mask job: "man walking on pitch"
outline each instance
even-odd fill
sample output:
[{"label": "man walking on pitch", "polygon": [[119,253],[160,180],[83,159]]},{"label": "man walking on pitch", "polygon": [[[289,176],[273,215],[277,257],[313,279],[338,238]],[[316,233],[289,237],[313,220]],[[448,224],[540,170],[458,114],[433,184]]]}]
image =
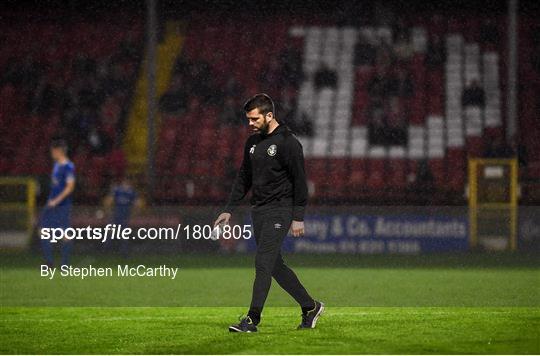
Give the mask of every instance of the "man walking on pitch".
[{"label": "man walking on pitch", "polygon": [[304,212],[307,201],[307,189],[302,148],[298,140],[286,126],[279,123],[274,115],[275,111],[272,99],[267,94],[257,94],[248,100],[244,106],[249,125],[255,133],[248,138],[244,148],[244,157],[230,196],[225,212],[221,213],[213,225],[228,224],[233,210],[252,188],[252,214],[253,226],[257,247],[255,261],[256,272],[251,303],[247,316],[242,319],[239,324],[230,326],[229,332],[256,332],[261,318],[262,310],[270,288],[272,278],[300,304],[302,311],[302,321],[298,329],[313,328],[324,309],[323,303],[316,301],[310,296],[293,271],[284,263],[281,253],[281,245],[290,228],[294,237],[298,237],[304,234]]}]

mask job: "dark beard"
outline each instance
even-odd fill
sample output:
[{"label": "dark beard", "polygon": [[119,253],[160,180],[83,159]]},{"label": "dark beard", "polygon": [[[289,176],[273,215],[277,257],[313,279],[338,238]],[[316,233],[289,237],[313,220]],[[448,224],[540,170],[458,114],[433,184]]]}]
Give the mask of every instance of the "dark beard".
[{"label": "dark beard", "polygon": [[267,135],[268,133],[269,124],[265,122],[264,121],[264,125],[259,129],[261,134],[263,135]]}]

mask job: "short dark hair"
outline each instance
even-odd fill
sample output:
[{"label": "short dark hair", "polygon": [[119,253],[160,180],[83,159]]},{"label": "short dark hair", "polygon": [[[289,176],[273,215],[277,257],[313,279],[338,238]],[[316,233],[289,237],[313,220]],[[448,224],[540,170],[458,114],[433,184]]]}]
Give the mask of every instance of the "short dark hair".
[{"label": "short dark hair", "polygon": [[63,149],[66,153],[67,151],[67,144],[65,140],[61,138],[54,138],[51,142],[50,147],[52,148],[56,148]]},{"label": "short dark hair", "polygon": [[272,112],[275,114],[274,102],[269,95],[262,93],[255,95],[246,101],[244,105],[244,112],[248,112],[254,109],[258,109],[261,115],[265,115],[270,112]]}]

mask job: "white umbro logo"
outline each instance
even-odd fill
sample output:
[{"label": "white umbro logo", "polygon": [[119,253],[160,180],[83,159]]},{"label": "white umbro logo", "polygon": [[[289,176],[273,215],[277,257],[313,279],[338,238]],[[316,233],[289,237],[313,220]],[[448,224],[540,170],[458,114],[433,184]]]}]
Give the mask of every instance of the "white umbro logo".
[{"label": "white umbro logo", "polygon": [[275,229],[279,229],[283,226],[279,223],[275,223],[277,224],[274,224]]},{"label": "white umbro logo", "polygon": [[256,145],[253,145],[250,149],[250,154],[254,154],[254,152]]}]

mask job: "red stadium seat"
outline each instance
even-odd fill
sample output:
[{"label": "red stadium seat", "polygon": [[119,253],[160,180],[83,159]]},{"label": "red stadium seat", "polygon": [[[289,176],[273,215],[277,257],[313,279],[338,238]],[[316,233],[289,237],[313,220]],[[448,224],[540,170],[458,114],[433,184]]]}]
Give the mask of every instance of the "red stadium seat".
[{"label": "red stadium seat", "polygon": [[174,171],[175,175],[184,176],[186,176],[190,174],[191,165],[190,161],[188,157],[182,156],[176,162],[175,168]]},{"label": "red stadium seat", "polygon": [[170,190],[167,193],[169,199],[172,199],[185,200],[189,198],[187,188],[187,181],[183,179],[176,177],[172,181]]},{"label": "red stadium seat", "polygon": [[464,188],[467,165],[465,153],[462,149],[449,149],[447,158],[448,170],[448,181],[447,183],[449,188],[457,192],[463,192]]},{"label": "red stadium seat", "polygon": [[350,172],[350,167],[348,159],[330,159],[328,163],[328,177],[330,178],[326,183],[326,191],[329,196],[336,198],[342,198],[347,195],[346,186]]},{"label": "red stadium seat", "polygon": [[202,158],[194,161],[193,164],[192,168],[190,173],[194,176],[197,177],[207,177],[212,176],[212,167],[211,161],[207,159],[209,158],[203,159]]},{"label": "red stadium seat", "polygon": [[484,153],[484,145],[483,138],[481,137],[470,137],[466,139],[467,147],[467,151],[469,156],[472,157],[482,157]]},{"label": "red stadium seat", "polygon": [[425,100],[426,94],[422,89],[415,90],[414,95],[409,102],[409,120],[410,124],[419,125],[425,122],[426,113],[426,109]]},{"label": "red stadium seat", "polygon": [[442,187],[445,187],[447,182],[447,178],[445,166],[445,159],[433,158],[429,160],[429,167],[432,174],[434,178],[435,184]]},{"label": "red stadium seat", "polygon": [[354,191],[358,191],[364,189],[366,178],[366,162],[362,159],[350,159],[350,166],[351,166],[349,178],[348,185]]},{"label": "red stadium seat", "polygon": [[368,174],[366,184],[369,189],[381,189],[385,187],[387,182],[386,181],[387,176],[386,175],[386,159],[369,159],[367,167],[368,167]]},{"label": "red stadium seat", "polygon": [[328,159],[307,159],[305,162],[305,166],[306,174],[308,178],[313,184],[315,197],[320,197],[325,196],[328,185],[329,178]]},{"label": "red stadium seat", "polygon": [[407,163],[405,159],[391,159],[389,161],[387,177],[388,175],[388,182],[391,187],[400,189],[406,187],[406,181]]}]

